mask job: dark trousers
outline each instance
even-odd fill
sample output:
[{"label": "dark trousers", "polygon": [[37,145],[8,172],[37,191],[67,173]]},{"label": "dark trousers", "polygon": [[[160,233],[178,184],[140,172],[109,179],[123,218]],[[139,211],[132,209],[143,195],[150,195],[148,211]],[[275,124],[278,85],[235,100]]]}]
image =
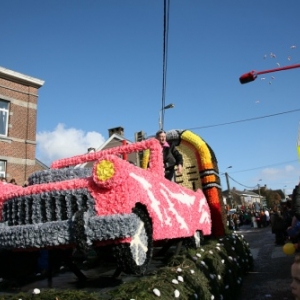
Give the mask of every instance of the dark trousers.
[{"label": "dark trousers", "polygon": [[172,181],[172,180],[174,176],[175,170],[173,169],[165,169],[165,178],[171,181]]}]

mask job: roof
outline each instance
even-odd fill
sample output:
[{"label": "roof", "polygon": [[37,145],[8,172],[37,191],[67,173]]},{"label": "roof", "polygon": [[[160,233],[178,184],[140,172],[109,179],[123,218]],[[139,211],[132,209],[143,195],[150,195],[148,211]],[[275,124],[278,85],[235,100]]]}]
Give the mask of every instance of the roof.
[{"label": "roof", "polygon": [[[106,149],[111,148],[116,146],[120,146],[119,142],[125,141],[129,144],[131,144],[133,142],[129,140],[120,135],[115,133],[116,134],[113,134],[101,145],[96,149],[96,152],[98,152],[104,149]],[[76,165],[75,168],[84,168],[89,163],[82,163],[84,164]],[[114,145],[114,140],[118,141],[116,142],[118,143]]]},{"label": "roof", "polygon": [[[237,194],[239,196],[250,196],[259,197],[259,195],[257,193],[250,191],[247,190],[241,191],[235,189],[230,191],[232,192],[230,193]],[[227,195],[228,194],[228,190],[223,191],[222,193]]]},{"label": "roof", "polygon": [[45,81],[26,75],[21,73],[4,68],[0,66],[0,77],[8,79],[22,84],[26,84],[34,87],[39,88],[43,85]]}]

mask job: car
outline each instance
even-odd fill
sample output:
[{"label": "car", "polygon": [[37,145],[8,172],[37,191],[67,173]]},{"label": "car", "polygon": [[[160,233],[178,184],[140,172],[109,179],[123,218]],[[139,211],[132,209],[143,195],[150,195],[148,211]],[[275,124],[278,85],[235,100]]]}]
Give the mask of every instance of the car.
[{"label": "car", "polygon": [[[167,239],[192,238],[199,239],[200,234],[205,235],[211,235],[211,215],[209,206],[205,196],[201,189],[194,191],[166,179],[165,178],[160,144],[155,138],[143,141],[60,160],[53,162],[50,169],[32,174],[29,178],[29,186],[24,188],[11,185],[0,185],[0,206],[2,219],[0,225],[0,249],[17,250],[31,250],[72,247],[82,249],[96,248],[107,245],[112,245],[119,265],[125,273],[144,274],[152,257],[153,243]],[[123,159],[124,155],[146,151],[150,151],[149,165],[147,169],[143,169]],[[78,168],[74,166],[92,161],[93,168]]]}]

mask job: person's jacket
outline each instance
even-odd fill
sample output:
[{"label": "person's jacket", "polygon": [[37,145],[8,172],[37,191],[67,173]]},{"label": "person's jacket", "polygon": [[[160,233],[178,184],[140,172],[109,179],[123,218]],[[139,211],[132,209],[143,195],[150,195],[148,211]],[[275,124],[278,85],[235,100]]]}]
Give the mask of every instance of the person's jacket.
[{"label": "person's jacket", "polygon": [[164,166],[166,170],[170,170],[174,169],[175,165],[183,165],[183,157],[173,144],[169,144],[169,146],[164,146],[163,149],[163,158]]}]

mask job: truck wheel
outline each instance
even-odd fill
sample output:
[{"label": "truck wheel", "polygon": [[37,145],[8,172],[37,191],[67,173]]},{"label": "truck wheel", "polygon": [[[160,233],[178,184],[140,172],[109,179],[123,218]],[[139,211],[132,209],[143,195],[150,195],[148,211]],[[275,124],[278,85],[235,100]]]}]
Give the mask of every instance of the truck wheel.
[{"label": "truck wheel", "polygon": [[195,236],[185,239],[184,244],[187,248],[200,248],[200,247],[203,242],[203,235],[201,231],[197,230],[194,235]]},{"label": "truck wheel", "polygon": [[132,210],[138,217],[139,221],[136,232],[132,237],[131,243],[123,243],[119,244],[114,247],[114,255],[116,258],[118,266],[122,271],[128,274],[132,274],[141,275],[145,273],[150,262],[152,257],[153,251],[152,226],[149,215],[142,206],[137,206]]}]

